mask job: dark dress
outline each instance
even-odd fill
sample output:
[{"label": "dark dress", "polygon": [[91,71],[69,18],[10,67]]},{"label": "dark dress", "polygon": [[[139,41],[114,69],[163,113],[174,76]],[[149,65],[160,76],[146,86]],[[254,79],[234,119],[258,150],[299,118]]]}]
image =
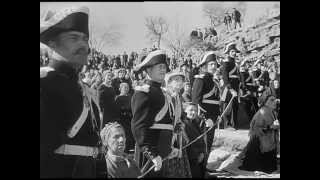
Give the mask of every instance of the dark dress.
[{"label": "dark dress", "polygon": [[120,95],[122,96],[117,96],[115,102],[117,106],[117,107],[120,111],[120,118],[118,122],[123,126],[126,134],[126,147],[125,152],[129,154],[129,150],[133,150],[134,148],[135,142],[132,134],[131,127],[132,112],[131,107],[131,96],[129,95]]},{"label": "dark dress", "polygon": [[98,89],[98,95],[99,103],[101,110],[103,114],[103,125],[109,122],[113,122],[118,120],[119,118],[119,110],[116,105],[115,103],[115,99],[116,95],[114,89],[110,86],[106,86],[105,84],[101,84]]},{"label": "dark dress", "polygon": [[[206,147],[204,138],[201,138],[186,148],[187,150],[188,157],[192,176],[192,178],[204,178],[205,173],[206,169],[205,165],[206,165],[205,161],[207,157],[206,158],[205,156],[203,161],[199,163],[198,160],[199,155],[203,152],[206,157]],[[197,119],[191,120],[187,118],[184,120],[185,126],[185,132],[188,138],[188,143],[191,141],[195,139],[202,134],[205,130],[205,125],[204,121],[199,118],[200,119]]]},{"label": "dark dress", "polygon": [[252,120],[250,126],[250,132],[249,130],[250,139],[243,153],[244,153],[243,162],[239,169],[250,171],[262,171],[268,173],[270,173],[277,170],[277,159],[276,155],[277,155],[278,131],[270,128],[274,121],[276,117],[274,113],[269,107],[263,106],[255,115]]}]

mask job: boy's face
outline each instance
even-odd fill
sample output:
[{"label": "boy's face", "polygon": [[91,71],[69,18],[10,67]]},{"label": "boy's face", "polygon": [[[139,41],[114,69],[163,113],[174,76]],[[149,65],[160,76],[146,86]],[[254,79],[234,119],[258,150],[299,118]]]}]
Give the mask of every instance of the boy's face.
[{"label": "boy's face", "polygon": [[191,119],[195,119],[197,116],[197,106],[193,105],[188,105],[186,108],[185,113],[186,111],[187,117],[187,118]]}]

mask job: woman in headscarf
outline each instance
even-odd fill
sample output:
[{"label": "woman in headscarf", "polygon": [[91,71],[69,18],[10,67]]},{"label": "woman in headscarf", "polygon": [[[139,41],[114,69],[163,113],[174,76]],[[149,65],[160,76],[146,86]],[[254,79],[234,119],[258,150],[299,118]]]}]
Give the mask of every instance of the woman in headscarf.
[{"label": "woman in headscarf", "polygon": [[100,135],[104,146],[106,151],[105,157],[107,166],[107,178],[137,178],[141,173],[136,162],[129,155],[124,152],[125,148],[126,140],[125,132],[122,126],[117,122],[113,122],[105,125],[105,127],[101,130]]},{"label": "woman in headscarf", "polygon": [[244,153],[243,162],[239,169],[250,171],[261,171],[266,173],[270,173],[277,170],[277,144],[279,139],[278,135],[278,131],[280,127],[279,122],[276,118],[276,114],[275,110],[277,105],[276,98],[268,88],[261,96],[258,103],[262,105],[258,112],[254,116],[251,122],[250,127],[249,133],[250,139],[243,153]]}]

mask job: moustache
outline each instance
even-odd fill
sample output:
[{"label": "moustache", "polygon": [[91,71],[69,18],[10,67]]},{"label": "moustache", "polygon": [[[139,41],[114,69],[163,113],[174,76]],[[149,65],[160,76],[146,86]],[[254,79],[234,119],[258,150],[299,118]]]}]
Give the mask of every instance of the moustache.
[{"label": "moustache", "polygon": [[72,54],[77,55],[86,55],[90,54],[91,51],[90,48],[88,50],[84,48],[80,48],[78,49]]}]

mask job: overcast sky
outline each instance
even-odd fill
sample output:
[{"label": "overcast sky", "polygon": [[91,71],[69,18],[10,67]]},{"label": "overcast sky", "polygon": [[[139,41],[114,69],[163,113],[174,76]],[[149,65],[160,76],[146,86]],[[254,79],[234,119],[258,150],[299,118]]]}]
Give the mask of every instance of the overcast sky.
[{"label": "overcast sky", "polygon": [[[202,9],[203,2],[40,2],[40,16],[48,10],[58,10],[66,7],[86,5],[90,10],[89,20],[94,26],[96,35],[102,34],[104,28],[110,24],[116,24],[121,30],[123,34],[123,38],[119,45],[114,47],[106,46],[102,51],[107,54],[112,53],[119,53],[135,51],[139,51],[143,48],[152,46],[148,42],[146,36],[146,28],[144,24],[144,17],[151,15],[160,15],[165,17],[170,21],[181,21],[186,31],[189,32],[196,27],[203,27],[209,24],[208,18],[204,17]],[[259,13],[262,7],[266,7],[266,2],[252,2],[252,6],[251,10],[254,13]],[[232,2],[225,2],[226,6],[232,6]]]}]

